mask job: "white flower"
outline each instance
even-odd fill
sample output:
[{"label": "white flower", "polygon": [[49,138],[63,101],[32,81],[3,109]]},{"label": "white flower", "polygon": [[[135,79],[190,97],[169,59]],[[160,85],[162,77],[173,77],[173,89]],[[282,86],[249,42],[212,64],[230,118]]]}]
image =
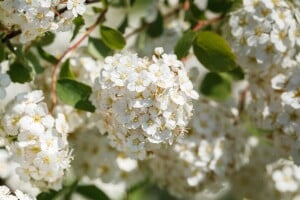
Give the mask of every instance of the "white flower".
[{"label": "white flower", "polygon": [[64,115],[60,113],[59,113],[55,121],[55,127],[58,132],[63,134],[67,134],[69,131],[69,127],[66,121],[65,116],[66,115]]},{"label": "white flower", "polygon": [[76,17],[79,15],[77,14],[82,15],[86,10],[86,8],[84,4],[85,0],[68,0],[67,5],[68,10],[72,10],[73,15]]},{"label": "white flower", "polygon": [[163,54],[164,50],[162,47],[158,47],[154,49],[154,51],[155,55],[159,56]]},{"label": "white flower", "polygon": [[41,7],[50,8],[51,6],[51,0],[39,0],[39,2],[41,6]]},{"label": "white flower", "polygon": [[299,95],[300,91],[296,90],[293,91],[285,92],[281,95],[282,102],[284,103],[284,104],[292,106],[295,109],[299,109],[300,107],[300,99]]},{"label": "white flower", "polygon": [[272,177],[276,185],[275,185],[278,190],[282,192],[289,192],[287,191],[293,192],[297,190],[298,189],[298,185],[297,182],[295,182],[291,176],[292,176],[292,169],[286,167],[281,171],[277,171],[273,172]]},{"label": "white flower", "polygon": [[280,90],[284,88],[284,87],[287,82],[287,77],[283,74],[279,74],[277,75],[273,78],[272,78],[271,82],[272,88],[276,90]]},{"label": "white flower", "polygon": [[[269,33],[271,29],[271,23],[267,21],[262,22],[264,23],[256,24],[250,24],[248,25],[255,28],[251,29],[247,29],[245,32],[245,34],[247,38],[247,43],[250,47],[253,46],[257,46],[266,44],[269,39],[270,35],[269,37],[268,31]],[[251,20],[251,23],[258,23],[256,22],[252,22]]]},{"label": "white flower", "polygon": [[280,29],[279,27],[275,26],[273,26],[273,29],[271,33],[270,38],[271,41],[274,45],[277,50],[281,52],[285,52],[287,49],[287,47],[292,46],[291,43],[292,43],[291,38],[290,36],[289,38],[288,31],[290,29]]},{"label": "white flower", "polygon": [[15,191],[15,193],[16,195],[11,194],[9,188],[7,186],[3,185],[4,186],[0,186],[0,199],[3,200],[33,200],[35,199],[29,196],[30,195],[25,194],[22,192],[18,190]]},{"label": "white flower", "polygon": [[277,190],[282,193],[288,193],[297,194],[300,185],[299,168],[293,161],[282,159],[281,159],[267,166],[267,172],[269,176],[271,176],[273,182],[276,189]]}]

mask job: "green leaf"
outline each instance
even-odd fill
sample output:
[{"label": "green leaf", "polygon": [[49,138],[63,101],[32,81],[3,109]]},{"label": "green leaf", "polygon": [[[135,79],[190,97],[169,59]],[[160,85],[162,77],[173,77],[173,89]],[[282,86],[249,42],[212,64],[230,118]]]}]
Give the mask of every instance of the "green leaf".
[{"label": "green leaf", "polygon": [[111,49],[108,47],[106,45],[102,40],[97,38],[89,37],[88,46],[88,50],[90,54],[94,57],[98,59],[101,59],[108,56],[111,52]]},{"label": "green leaf", "polygon": [[72,79],[64,78],[63,79],[59,79],[57,82],[57,87],[56,91],[59,99],[63,102],[69,105],[73,106],[78,109],[87,111],[94,112],[95,108],[89,101],[89,97],[92,91],[91,87],[85,84]]},{"label": "green leaf", "polygon": [[149,179],[147,178],[143,180],[130,187],[131,188],[127,189],[127,194],[130,194],[135,192],[141,189],[142,188],[146,187],[146,185],[147,187],[149,183]]},{"label": "green leaf", "polygon": [[162,34],[164,29],[163,24],[163,17],[161,13],[159,11],[157,14],[156,20],[155,18],[154,22],[150,23],[147,29],[147,33],[149,36],[154,38],[160,36]]},{"label": "green leaf", "polygon": [[37,42],[35,42],[36,45],[45,46],[50,45],[52,42],[53,44],[53,42],[55,38],[55,34],[49,31],[47,32],[40,38],[39,38]]},{"label": "green leaf", "polygon": [[59,195],[60,191],[50,190],[51,191],[41,193],[37,196],[37,200],[53,200]]},{"label": "green leaf", "polygon": [[8,72],[7,72],[10,77],[10,78],[12,81],[13,82],[21,83],[30,82],[32,80],[32,76],[31,72],[28,67],[24,66],[24,64],[18,61],[17,61],[10,65]]},{"label": "green leaf", "polygon": [[78,15],[73,21],[73,23],[75,26],[71,40],[72,41],[76,36],[79,32],[79,31],[81,28],[85,23],[85,22],[82,16],[80,15]]},{"label": "green leaf", "polygon": [[126,28],[128,25],[128,17],[127,15],[121,24],[118,28],[118,31],[121,31],[119,32],[124,33]]},{"label": "green leaf", "polygon": [[232,12],[239,9],[243,6],[243,0],[235,0],[231,7],[229,11]]},{"label": "green leaf", "polygon": [[52,55],[46,52],[42,47],[38,46],[37,48],[38,52],[42,58],[52,64],[56,64],[58,61],[55,56]]},{"label": "green leaf", "polygon": [[135,4],[136,0],[130,0],[130,6],[133,6]]},{"label": "green leaf", "polygon": [[124,48],[126,44],[126,41],[121,32],[112,28],[105,26],[101,26],[100,33],[101,33],[101,37],[104,43],[110,48],[114,50],[120,50]]},{"label": "green leaf", "polygon": [[206,18],[205,17],[205,11],[199,9],[195,3],[191,3],[190,8],[190,10],[189,10],[194,18],[198,20]]},{"label": "green leaf", "polygon": [[216,72],[221,72],[230,71],[237,67],[236,63],[235,62],[235,55],[233,54],[231,49],[227,41],[220,36],[213,32],[207,31],[202,31],[197,34],[195,41],[194,39],[193,48],[194,52],[197,58],[208,70]]},{"label": "green leaf", "polygon": [[32,51],[28,51],[30,52],[27,52],[25,56],[26,60],[26,61],[31,68],[33,69],[36,74],[40,74],[40,73],[44,72],[45,69],[42,67],[40,63],[38,58],[36,56]]},{"label": "green leaf", "polygon": [[236,0],[209,0],[207,6],[208,9],[214,12],[227,12],[231,7],[235,1]]},{"label": "green leaf", "polygon": [[76,192],[77,192],[85,197],[90,199],[91,200],[109,200],[109,197],[97,187],[93,185],[82,185],[77,187]]},{"label": "green leaf", "polygon": [[62,191],[49,190],[51,191],[41,193],[37,196],[37,200],[52,200],[56,199],[56,198],[60,193]]},{"label": "green leaf", "polygon": [[99,13],[103,12],[103,8],[93,6],[92,9],[94,13]]},{"label": "green leaf", "polygon": [[242,68],[240,66],[238,67],[237,67],[234,69],[225,73],[228,75],[229,75],[232,80],[237,80],[235,81],[242,80],[245,78],[245,75]]},{"label": "green leaf", "polygon": [[0,41],[0,62],[6,59],[5,45],[3,44],[1,40]]},{"label": "green leaf", "polygon": [[210,73],[207,73],[202,82],[200,86],[200,92],[203,94],[216,100],[224,100],[230,96],[231,92],[231,83],[229,80],[217,73],[212,72],[208,72]]},{"label": "green leaf", "polygon": [[67,78],[71,79],[75,79],[75,76],[72,71],[70,67],[71,67],[70,64],[70,59],[67,59],[62,65],[59,76],[60,79]]},{"label": "green leaf", "polygon": [[75,106],[75,108],[80,109],[78,110],[83,110],[91,112],[94,112],[95,110],[95,106],[88,100],[82,100],[78,102],[77,102]]},{"label": "green leaf", "polygon": [[101,0],[103,7],[106,8],[108,7],[108,0]]},{"label": "green leaf", "polygon": [[185,32],[181,38],[178,41],[175,47],[174,51],[178,58],[179,59],[186,57],[188,55],[190,47],[191,47],[196,35],[196,33],[190,30],[186,32]]},{"label": "green leaf", "polygon": [[72,200],[72,196],[76,189],[78,185],[78,182],[80,181],[76,180],[72,183],[70,184],[72,185],[67,186],[66,192],[67,191],[65,195],[64,196],[64,200]]}]

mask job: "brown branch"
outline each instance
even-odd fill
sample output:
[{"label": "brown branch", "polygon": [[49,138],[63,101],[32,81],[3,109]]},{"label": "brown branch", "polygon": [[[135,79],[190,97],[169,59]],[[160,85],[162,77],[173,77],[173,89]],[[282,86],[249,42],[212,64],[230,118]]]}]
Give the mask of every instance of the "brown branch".
[{"label": "brown branch", "polygon": [[[148,27],[151,23],[144,23],[143,25],[135,29],[131,32],[126,35],[125,36],[126,40],[127,39],[136,34],[142,31]],[[182,8],[182,6],[180,6],[170,12],[163,16],[164,21],[165,20],[173,16],[179,12]]]},{"label": "brown branch", "polygon": [[224,14],[210,19],[204,20],[202,20],[198,21],[198,23],[191,29],[195,32],[200,30],[207,26],[217,22],[224,18],[225,16]]},{"label": "brown branch", "polygon": [[4,43],[13,38],[21,34],[21,30],[16,30],[14,31],[13,31],[8,34],[2,39],[2,43]]},{"label": "brown branch", "polygon": [[249,88],[247,85],[247,87],[239,92],[239,97],[238,104],[237,108],[238,107],[239,114],[243,113],[243,112],[245,108],[247,96],[249,93]]},{"label": "brown branch", "polygon": [[58,59],[58,60],[54,66],[53,72],[52,75],[51,94],[52,96],[52,103],[51,107],[50,112],[52,112],[57,102],[56,86],[57,78],[57,71],[60,64],[67,54],[68,54],[77,48],[93,31],[97,26],[99,24],[103,21],[107,12],[107,8],[105,8],[101,14],[97,19],[94,24],[90,26],[84,35],[75,43],[64,52]]}]

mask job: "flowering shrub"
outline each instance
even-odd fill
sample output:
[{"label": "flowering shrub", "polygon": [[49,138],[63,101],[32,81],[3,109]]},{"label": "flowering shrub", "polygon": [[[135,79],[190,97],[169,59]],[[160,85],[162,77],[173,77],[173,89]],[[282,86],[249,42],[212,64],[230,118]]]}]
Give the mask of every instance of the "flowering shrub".
[{"label": "flowering shrub", "polygon": [[277,200],[300,200],[300,101],[300,3],[296,0],[166,0],[145,1],[136,0],[0,0],[0,200],[18,199],[22,200],[87,199],[97,200],[122,199],[212,199],[249,199],[262,200],[266,198]]}]

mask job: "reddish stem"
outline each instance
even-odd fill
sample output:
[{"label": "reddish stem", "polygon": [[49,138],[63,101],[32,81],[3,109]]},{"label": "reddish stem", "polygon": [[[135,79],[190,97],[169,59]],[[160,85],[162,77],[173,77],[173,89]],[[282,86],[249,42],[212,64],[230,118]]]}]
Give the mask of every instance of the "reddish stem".
[{"label": "reddish stem", "polygon": [[95,23],[89,27],[85,34],[75,43],[66,50],[58,59],[58,60],[54,66],[52,76],[51,93],[52,99],[52,103],[51,107],[50,112],[52,112],[54,108],[57,103],[56,85],[57,83],[57,71],[59,66],[62,61],[66,56],[68,54],[77,48],[93,31],[101,21],[103,21],[104,18],[107,11],[107,9],[105,9],[97,19]]},{"label": "reddish stem", "polygon": [[204,20],[202,20],[198,21],[198,23],[191,29],[195,32],[198,31],[202,29],[208,25],[215,23],[224,18],[225,15],[221,15],[210,19]]}]

